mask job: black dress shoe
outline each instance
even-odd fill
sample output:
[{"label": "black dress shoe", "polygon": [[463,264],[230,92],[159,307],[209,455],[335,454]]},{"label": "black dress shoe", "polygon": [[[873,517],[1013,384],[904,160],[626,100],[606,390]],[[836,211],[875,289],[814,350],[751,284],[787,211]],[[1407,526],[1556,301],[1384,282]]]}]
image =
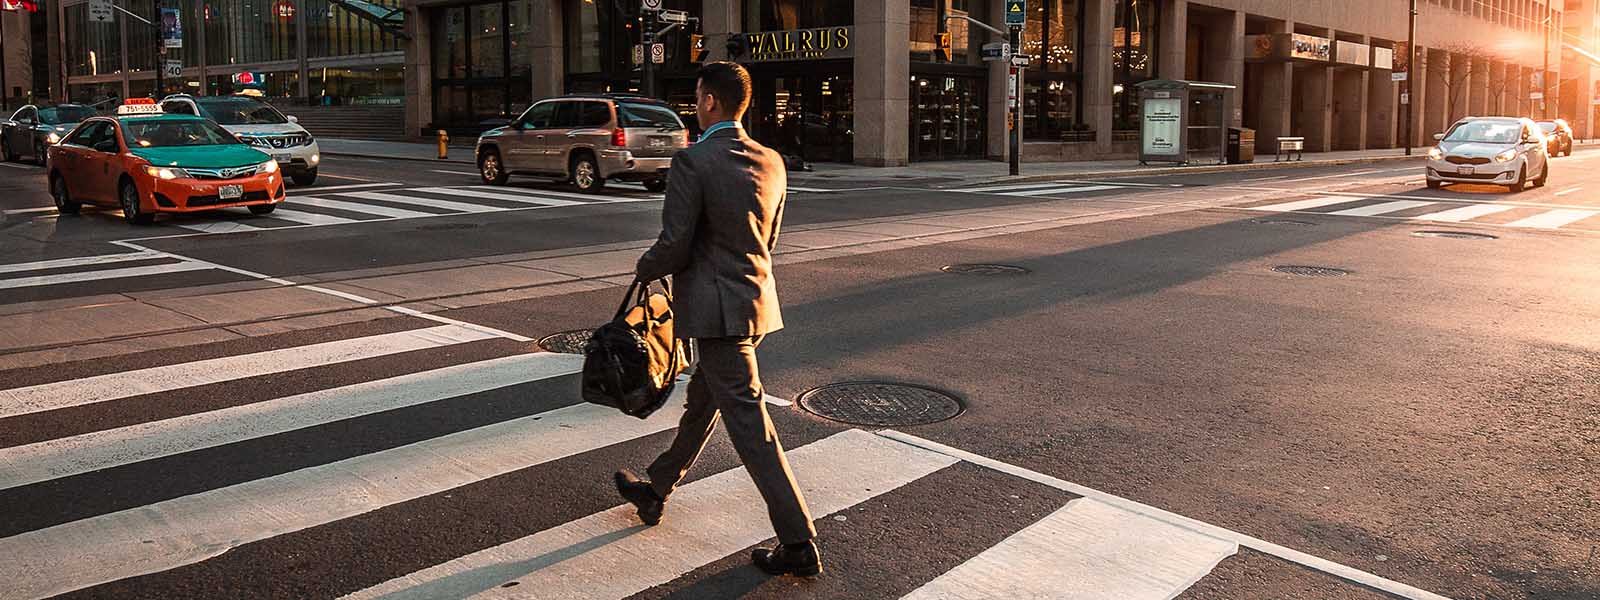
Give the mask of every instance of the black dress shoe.
[{"label": "black dress shoe", "polygon": [[664,500],[659,497],[649,482],[641,480],[629,471],[624,469],[614,474],[614,480],[618,491],[621,496],[636,507],[638,516],[645,525],[653,526],[659,523],[664,507]]},{"label": "black dress shoe", "polygon": [[802,543],[789,545],[781,544],[772,549],[757,549],[752,552],[752,558],[755,565],[766,573],[773,575],[793,575],[805,577],[818,576],[822,571],[820,553],[813,541],[807,541]]}]

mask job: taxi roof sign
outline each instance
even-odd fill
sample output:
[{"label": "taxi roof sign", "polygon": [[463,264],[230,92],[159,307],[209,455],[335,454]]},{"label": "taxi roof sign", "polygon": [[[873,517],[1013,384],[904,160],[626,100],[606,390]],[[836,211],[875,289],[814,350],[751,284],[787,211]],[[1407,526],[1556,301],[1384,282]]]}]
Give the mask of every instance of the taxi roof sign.
[{"label": "taxi roof sign", "polygon": [[140,115],[163,114],[163,111],[159,104],[152,98],[130,98],[125,100],[123,104],[119,105],[116,110],[116,115]]}]

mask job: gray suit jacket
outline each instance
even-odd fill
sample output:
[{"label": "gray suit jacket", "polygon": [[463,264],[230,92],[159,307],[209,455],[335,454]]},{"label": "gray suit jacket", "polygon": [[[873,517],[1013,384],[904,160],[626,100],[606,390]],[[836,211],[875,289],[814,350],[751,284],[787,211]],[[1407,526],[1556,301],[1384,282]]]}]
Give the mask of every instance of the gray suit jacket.
[{"label": "gray suit jacket", "polygon": [[663,229],[656,243],[640,258],[635,269],[639,279],[647,281],[673,275],[675,331],[682,338],[757,336],[783,328],[772,268],[772,253],[778,238],[787,185],[786,172],[781,155],[747,137],[741,129],[723,129],[673,157],[662,216]]}]

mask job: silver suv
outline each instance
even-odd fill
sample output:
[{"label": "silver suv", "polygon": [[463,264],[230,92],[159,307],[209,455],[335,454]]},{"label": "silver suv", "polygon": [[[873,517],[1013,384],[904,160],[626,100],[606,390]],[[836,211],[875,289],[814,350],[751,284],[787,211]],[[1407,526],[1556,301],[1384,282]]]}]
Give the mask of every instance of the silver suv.
[{"label": "silver suv", "polygon": [[559,177],[586,193],[599,192],[608,180],[638,181],[653,193],[665,190],[667,174],[673,153],[688,146],[688,133],[678,116],[667,104],[640,97],[613,95],[568,96],[537,102],[509,125],[484,132],[476,143],[476,159],[481,177],[487,184],[504,185],[511,174]]}]

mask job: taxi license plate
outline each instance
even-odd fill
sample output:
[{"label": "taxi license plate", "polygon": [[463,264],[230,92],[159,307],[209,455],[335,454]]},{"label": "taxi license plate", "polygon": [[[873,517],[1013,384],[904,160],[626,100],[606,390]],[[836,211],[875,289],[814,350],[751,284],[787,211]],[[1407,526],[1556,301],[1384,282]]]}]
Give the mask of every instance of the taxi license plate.
[{"label": "taxi license plate", "polygon": [[1458,174],[1465,175],[1473,175],[1475,172],[1475,168],[1470,166],[1462,166],[1458,168]]},{"label": "taxi license plate", "polygon": [[236,200],[242,198],[243,190],[241,185],[224,185],[219,188],[219,198],[222,200]]},{"label": "taxi license plate", "polygon": [[275,153],[272,156],[275,161],[279,163],[288,163],[292,161],[292,156],[289,154],[284,153],[284,154]]}]

